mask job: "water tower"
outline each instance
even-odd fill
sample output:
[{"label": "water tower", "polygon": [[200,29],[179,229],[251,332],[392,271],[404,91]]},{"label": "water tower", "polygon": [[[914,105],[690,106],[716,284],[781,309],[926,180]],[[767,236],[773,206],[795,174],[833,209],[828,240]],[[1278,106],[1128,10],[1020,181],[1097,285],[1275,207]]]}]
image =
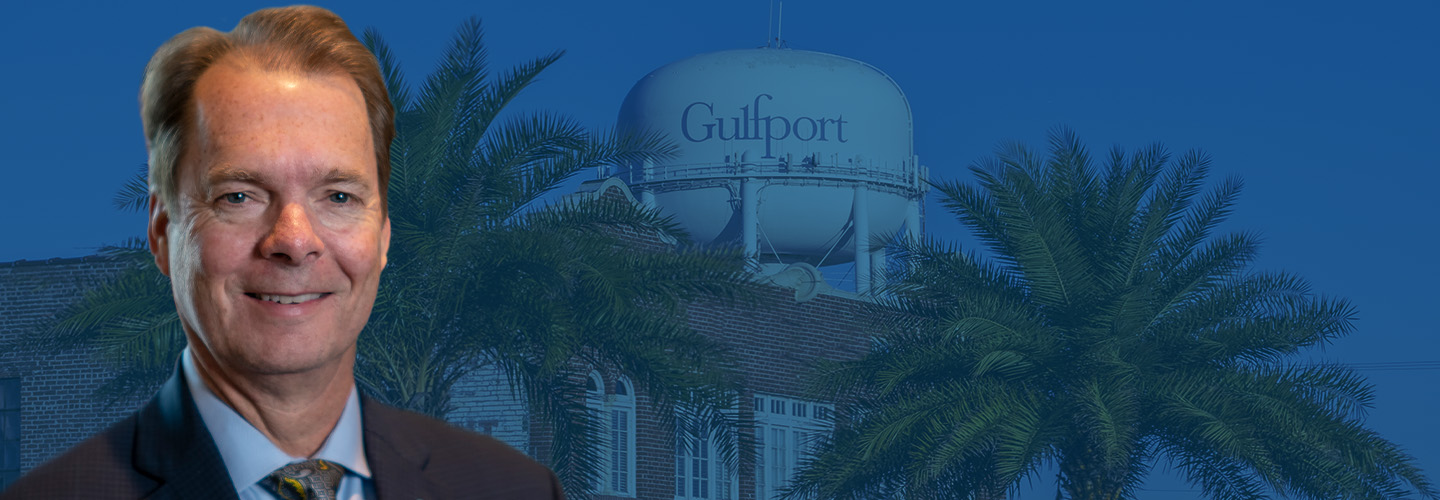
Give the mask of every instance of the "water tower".
[{"label": "water tower", "polygon": [[663,132],[679,145],[679,155],[662,163],[622,165],[614,173],[646,203],[675,218],[697,243],[708,245],[740,245],[750,260],[771,273],[798,262],[817,267],[854,261],[857,292],[868,293],[873,270],[884,265],[883,249],[871,243],[904,231],[919,236],[926,174],[913,150],[912,119],[908,102],[898,85],[881,71],[866,63],[830,54],[789,49],[761,48],[704,53],[668,64],[643,77],[626,96],[618,117],[618,129]]}]

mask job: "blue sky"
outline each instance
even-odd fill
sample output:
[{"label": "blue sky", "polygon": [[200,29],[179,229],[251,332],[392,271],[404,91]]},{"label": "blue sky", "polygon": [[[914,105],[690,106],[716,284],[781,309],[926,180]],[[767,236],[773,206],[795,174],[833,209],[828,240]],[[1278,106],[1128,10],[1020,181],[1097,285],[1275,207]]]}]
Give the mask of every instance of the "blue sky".
[{"label": "blue sky", "polygon": [[[1432,150],[1440,140],[1440,67],[1434,63],[1440,43],[1440,3],[1413,1],[1361,7],[1351,2],[1258,6],[1245,2],[1124,2],[1100,6],[1066,2],[1006,2],[1001,5],[957,5],[953,2],[785,1],[783,34],[790,47],[834,53],[868,62],[891,75],[903,88],[914,111],[916,151],[935,178],[968,180],[965,167],[1007,139],[1043,146],[1047,129],[1069,125],[1099,154],[1115,144],[1133,148],[1160,141],[1177,153],[1199,147],[1214,157],[1213,177],[1241,175],[1247,186],[1228,229],[1259,232],[1266,242],[1256,269],[1287,270],[1308,278],[1317,292],[1349,298],[1359,310],[1358,332],[1318,356],[1357,363],[1440,360],[1440,329],[1428,316],[1440,297],[1440,232],[1431,218],[1440,213],[1440,159]],[[142,68],[158,44],[194,24],[227,30],[245,14],[268,3],[157,2],[142,6],[105,2],[30,2],[9,5],[0,21],[0,45],[7,49],[0,134],[7,188],[0,202],[0,261],[88,255],[97,247],[142,234],[144,218],[112,209],[111,195],[146,159],[135,100]],[[630,85],[658,66],[698,53],[765,44],[769,0],[721,2],[408,2],[318,2],[340,14],[356,31],[375,26],[396,52],[414,82],[429,71],[463,18],[483,18],[494,67],[500,68],[562,48],[568,52],[513,108],[562,112],[594,127],[610,126]],[[1437,370],[1366,371],[1379,393],[1368,423],[1415,455],[1432,478],[1440,472],[1440,438],[1425,418],[1440,412]],[[939,237],[968,241],[932,198],[926,227]],[[1154,490],[1185,490],[1186,485],[1161,477],[1148,486]],[[1150,491],[1145,498],[1194,498],[1184,491]],[[1034,496],[1054,493],[1042,476]]]}]

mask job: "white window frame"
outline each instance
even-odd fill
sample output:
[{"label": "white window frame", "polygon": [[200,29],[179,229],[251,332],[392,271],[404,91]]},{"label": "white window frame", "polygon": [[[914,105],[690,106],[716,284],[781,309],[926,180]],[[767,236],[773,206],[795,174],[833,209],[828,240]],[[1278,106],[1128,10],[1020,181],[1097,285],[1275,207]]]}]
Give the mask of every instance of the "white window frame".
[{"label": "white window frame", "polygon": [[[676,434],[675,464],[675,500],[734,500],[739,498],[738,475],[723,459],[717,441],[718,437],[708,428],[679,430]],[[684,425],[683,419],[677,418],[677,425]],[[695,474],[698,469],[703,474]]]},{"label": "white window frame", "polygon": [[833,431],[833,422],[829,417],[834,412],[833,405],[780,396],[757,393],[752,400],[755,411],[755,443],[758,451],[755,472],[755,492],[757,500],[771,500],[790,483],[801,462],[812,457],[817,438]]},{"label": "white window frame", "polygon": [[606,486],[608,483],[610,446],[607,436],[609,426],[606,419],[608,415],[605,392],[606,388],[604,379],[598,372],[592,371],[587,377],[586,398],[585,402],[595,423],[594,430],[598,431],[595,440],[600,467],[600,476],[594,479],[590,486],[591,491],[598,494],[602,494],[607,490]]},{"label": "white window frame", "polygon": [[599,449],[600,473],[597,484],[592,484],[592,492],[601,495],[635,498],[636,494],[636,435],[635,418],[636,408],[634,386],[628,378],[622,376],[608,382],[597,372],[591,372],[588,385],[600,387],[598,391],[587,387],[586,404],[596,419],[596,429],[599,433],[596,440]]}]

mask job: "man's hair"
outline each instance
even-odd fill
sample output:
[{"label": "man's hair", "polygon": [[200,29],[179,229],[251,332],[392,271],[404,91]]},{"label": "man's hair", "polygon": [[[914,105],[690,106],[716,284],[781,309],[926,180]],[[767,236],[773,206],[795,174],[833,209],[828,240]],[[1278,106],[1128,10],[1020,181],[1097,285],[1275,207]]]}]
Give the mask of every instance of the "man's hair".
[{"label": "man's hair", "polygon": [[244,17],[231,32],[223,33],[208,27],[195,27],[176,35],[160,47],[147,65],[140,95],[140,107],[149,156],[149,186],[169,207],[178,201],[177,168],[187,143],[196,126],[193,98],[195,85],[201,75],[214,64],[229,55],[244,56],[246,62],[264,69],[308,73],[344,73],[354,80],[363,95],[371,128],[379,179],[380,200],[384,208],[390,170],[389,147],[395,133],[392,107],[377,60],[355,37],[339,17],[326,9],[312,6],[293,6],[259,10]]}]

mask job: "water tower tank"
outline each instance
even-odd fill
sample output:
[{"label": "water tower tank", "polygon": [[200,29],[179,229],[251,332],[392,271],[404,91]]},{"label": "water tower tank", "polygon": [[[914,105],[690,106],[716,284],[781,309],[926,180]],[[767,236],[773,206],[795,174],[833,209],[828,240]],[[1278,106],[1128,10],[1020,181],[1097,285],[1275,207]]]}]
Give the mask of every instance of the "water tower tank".
[{"label": "water tower tank", "polygon": [[626,96],[617,121],[621,131],[659,131],[680,146],[678,156],[658,163],[622,165],[614,173],[644,200],[672,216],[700,244],[742,246],[750,259],[763,264],[807,263],[816,266],[856,262],[857,289],[864,292],[871,268],[884,261],[872,239],[892,236],[904,228],[918,235],[925,173],[913,151],[911,111],[902,90],[885,73],[861,61],[824,53],[785,49],[764,48],[715,52],[694,56],[665,65],[642,78]]}]

